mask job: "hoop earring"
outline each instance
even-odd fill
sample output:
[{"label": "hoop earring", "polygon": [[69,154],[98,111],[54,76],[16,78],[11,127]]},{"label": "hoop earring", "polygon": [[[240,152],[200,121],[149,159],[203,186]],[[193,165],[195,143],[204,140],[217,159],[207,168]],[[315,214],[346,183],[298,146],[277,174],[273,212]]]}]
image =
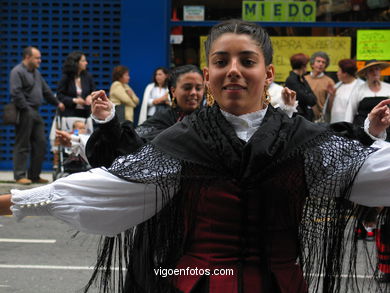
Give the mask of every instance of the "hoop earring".
[{"label": "hoop earring", "polygon": [[177,102],[176,97],[172,97],[171,102],[171,106],[172,108],[176,108],[177,106]]},{"label": "hoop earring", "polygon": [[263,106],[266,107],[270,104],[271,100],[271,97],[268,90],[268,86],[266,86],[264,87],[264,91],[263,98],[264,96],[263,102]]},{"label": "hoop earring", "polygon": [[213,106],[215,101],[214,97],[211,92],[209,88],[209,87],[206,86],[206,103],[208,107],[209,105],[209,107]]}]

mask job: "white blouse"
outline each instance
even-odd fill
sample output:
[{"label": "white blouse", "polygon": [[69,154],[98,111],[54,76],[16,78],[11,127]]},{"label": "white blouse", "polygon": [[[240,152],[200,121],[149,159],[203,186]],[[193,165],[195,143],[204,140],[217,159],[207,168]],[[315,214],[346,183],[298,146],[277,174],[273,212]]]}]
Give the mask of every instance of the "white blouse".
[{"label": "white blouse", "polygon": [[356,79],[352,82],[347,84],[340,81],[335,85],[336,91],[333,104],[331,111],[331,123],[337,123],[335,122],[345,121],[346,110],[352,93],[354,89],[355,88],[364,83],[364,81],[360,79]]},{"label": "white blouse", "polygon": [[374,92],[368,87],[368,83],[366,82],[354,88],[353,92],[350,94],[350,98],[348,104],[345,115],[345,121],[350,122],[352,123],[356,114],[357,114],[358,110],[359,103],[366,97],[373,97],[386,96],[390,98],[390,84],[380,81],[381,87],[380,91],[376,92]]},{"label": "white blouse", "polygon": [[[14,215],[19,220],[26,216],[35,215],[51,215],[67,223],[77,229],[84,232],[113,236],[150,218],[162,208],[161,197],[156,186],[129,182],[115,176],[103,168],[97,168],[81,173],[76,173],[47,185],[27,190],[11,190],[13,205],[11,209]],[[390,206],[390,197],[387,192],[390,188],[390,143],[378,141],[374,144],[382,149],[369,156],[358,173],[354,183],[350,200],[366,206]],[[226,118],[234,127],[238,136],[247,142],[263,120],[265,113],[265,109],[260,111],[244,115],[238,117],[222,111]],[[126,159],[128,164],[143,164],[130,154]],[[171,169],[166,175],[178,174],[181,170]],[[143,171],[144,176],[154,176],[147,170]]]}]

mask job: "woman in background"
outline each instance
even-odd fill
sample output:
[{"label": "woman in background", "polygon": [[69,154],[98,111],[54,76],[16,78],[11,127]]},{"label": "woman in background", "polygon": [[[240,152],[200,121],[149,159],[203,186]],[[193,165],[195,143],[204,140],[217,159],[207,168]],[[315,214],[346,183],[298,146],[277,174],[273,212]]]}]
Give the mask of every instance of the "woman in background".
[{"label": "woman in background", "polygon": [[168,83],[170,94],[172,98],[172,105],[166,109],[160,111],[145,121],[135,129],[132,124],[126,121],[120,125],[118,118],[112,114],[112,107],[109,102],[104,96],[98,101],[93,101],[92,106],[92,116],[97,123],[97,127],[89,139],[86,146],[86,153],[89,163],[94,167],[104,166],[109,167],[116,157],[131,153],[147,142],[151,140],[164,130],[176,123],[199,108],[203,100],[204,90],[204,86],[203,75],[199,68],[193,65],[184,65],[172,69]]},{"label": "woman in background", "polygon": [[152,116],[157,112],[161,110],[169,107],[170,102],[167,84],[169,75],[168,69],[164,67],[158,67],[153,74],[153,83],[148,84],[144,92],[143,100],[140,113],[138,124],[142,124],[146,119]]},{"label": "woman in background", "polygon": [[58,84],[57,93],[57,97],[66,107],[63,113],[64,116],[71,116],[87,118],[90,114],[91,96],[90,97],[91,92],[95,91],[95,86],[92,75],[86,71],[88,63],[85,54],[80,51],[74,51],[69,54],[64,62],[62,70],[63,74],[61,79]]},{"label": "woman in background", "polygon": [[316,105],[317,99],[315,95],[312,91],[304,76],[306,73],[306,69],[309,57],[302,53],[298,53],[290,57],[290,62],[292,69],[286,81],[285,86],[296,92],[297,99],[298,103],[298,115],[302,116],[310,121],[314,121],[314,113],[312,107]]},{"label": "woman in background", "polygon": [[134,108],[139,104],[139,99],[129,85],[130,77],[129,70],[126,66],[120,65],[115,67],[114,67],[112,75],[113,82],[110,88],[109,97],[115,106],[115,110],[118,116],[120,122],[124,122],[126,120],[133,122],[134,118]]}]

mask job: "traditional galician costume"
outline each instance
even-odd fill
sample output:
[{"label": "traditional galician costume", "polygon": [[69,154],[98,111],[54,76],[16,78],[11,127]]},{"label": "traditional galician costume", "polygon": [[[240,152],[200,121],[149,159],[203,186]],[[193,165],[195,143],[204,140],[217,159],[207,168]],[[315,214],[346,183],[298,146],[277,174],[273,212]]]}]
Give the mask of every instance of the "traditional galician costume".
[{"label": "traditional galician costume", "polygon": [[[340,277],[342,273],[353,276],[353,265],[346,269],[341,266],[346,263],[353,263],[354,257],[346,252],[347,242],[357,249],[352,234],[344,234],[347,225],[359,211],[358,206],[351,203],[348,199],[356,175],[365,160],[375,149],[345,138],[346,131],[340,131],[340,125],[334,130],[313,124],[300,117],[291,120],[281,111],[270,106],[264,110],[238,117],[222,111],[216,106],[200,110],[159,135],[149,144],[145,145],[135,154],[118,158],[109,169],[112,174],[128,181],[157,186],[156,196],[161,195],[164,208],[149,220],[137,226],[134,230],[105,240],[102,244],[101,254],[97,268],[109,267],[116,246],[127,261],[128,270],[123,292],[240,292],[303,293],[314,287],[314,292],[341,292]],[[232,275],[199,274],[164,277],[153,272],[163,268],[179,269],[183,272],[189,268],[212,272],[216,269],[230,270]],[[110,269],[103,273],[104,287],[109,288]],[[323,291],[318,290],[319,275],[324,276]],[[363,135],[357,134],[366,145],[372,142]],[[97,269],[94,278],[99,274]]]}]

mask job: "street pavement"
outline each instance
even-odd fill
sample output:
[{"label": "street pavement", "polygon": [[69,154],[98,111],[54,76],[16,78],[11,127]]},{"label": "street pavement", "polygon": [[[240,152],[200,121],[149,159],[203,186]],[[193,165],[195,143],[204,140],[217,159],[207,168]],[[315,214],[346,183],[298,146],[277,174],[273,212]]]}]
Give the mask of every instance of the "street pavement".
[{"label": "street pavement", "polygon": [[[82,292],[82,288],[86,285],[92,273],[92,268],[95,263],[98,240],[98,236],[81,233],[72,238],[77,231],[69,226],[50,216],[40,217],[27,217],[19,223],[12,217],[0,217],[0,293],[61,293]],[[25,189],[40,185],[34,184],[26,186],[16,184],[12,182],[12,172],[0,172],[0,194],[9,192],[10,188]],[[46,179],[51,180],[51,173],[46,173],[41,176]],[[97,288],[93,288],[90,292],[98,292]]]}]

